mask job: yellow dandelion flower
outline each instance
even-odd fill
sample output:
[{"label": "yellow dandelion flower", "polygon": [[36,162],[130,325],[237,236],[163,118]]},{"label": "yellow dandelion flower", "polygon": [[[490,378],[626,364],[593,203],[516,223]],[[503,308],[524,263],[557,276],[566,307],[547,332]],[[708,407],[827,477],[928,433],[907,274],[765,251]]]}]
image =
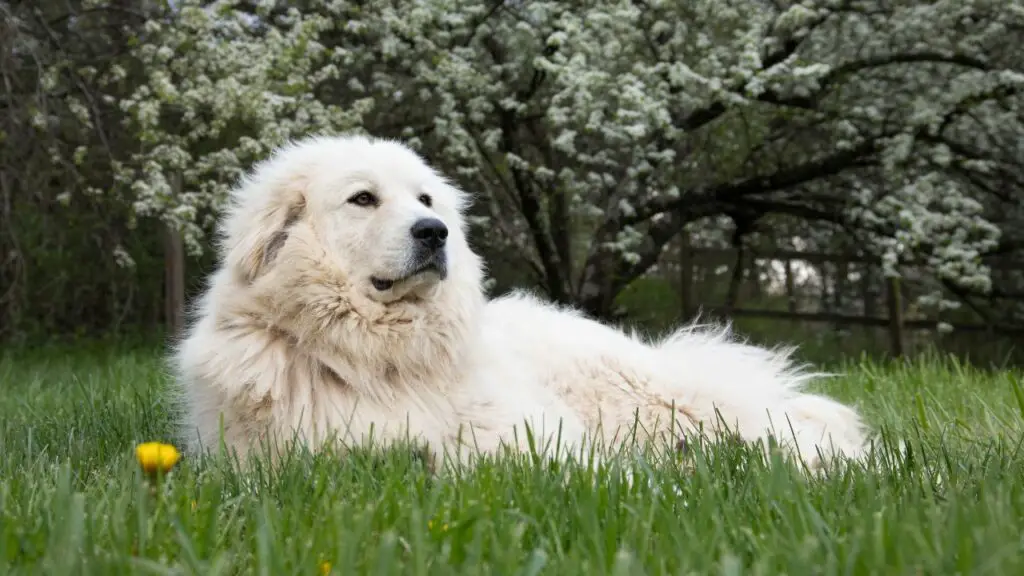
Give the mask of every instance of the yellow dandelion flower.
[{"label": "yellow dandelion flower", "polygon": [[146,442],[138,445],[136,449],[136,456],[139,463],[142,468],[147,474],[154,475],[159,472],[166,473],[178,462],[181,456],[177,449],[171,445],[158,442]]},{"label": "yellow dandelion flower", "polygon": [[323,561],[320,565],[320,573],[325,576],[331,573],[331,563],[327,561]]}]

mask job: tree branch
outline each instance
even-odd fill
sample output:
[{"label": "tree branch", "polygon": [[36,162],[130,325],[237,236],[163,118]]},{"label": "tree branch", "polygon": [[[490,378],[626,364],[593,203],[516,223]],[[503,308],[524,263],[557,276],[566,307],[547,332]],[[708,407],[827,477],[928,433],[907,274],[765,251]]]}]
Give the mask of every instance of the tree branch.
[{"label": "tree branch", "polygon": [[648,219],[659,213],[673,211],[688,204],[712,202],[716,203],[729,202],[750,194],[776,191],[806,183],[813,180],[835,175],[851,167],[863,165],[864,157],[874,153],[877,148],[877,140],[869,139],[849,149],[837,151],[830,155],[784,169],[767,176],[756,176],[735,182],[720,185],[704,190],[699,190],[692,194],[684,194],[676,198],[660,197],[649,202],[644,206],[636,210],[635,214],[622,220],[622,225],[631,225]]}]

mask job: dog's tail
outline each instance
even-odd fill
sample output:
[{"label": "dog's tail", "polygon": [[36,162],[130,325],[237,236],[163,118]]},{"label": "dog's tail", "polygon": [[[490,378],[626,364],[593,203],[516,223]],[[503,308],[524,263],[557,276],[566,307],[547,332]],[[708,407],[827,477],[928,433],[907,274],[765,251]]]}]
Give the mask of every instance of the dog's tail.
[{"label": "dog's tail", "polygon": [[731,434],[748,441],[765,440],[770,434],[782,446],[798,453],[800,458],[813,468],[821,464],[821,457],[829,458],[837,453],[849,458],[860,458],[866,451],[867,429],[859,413],[853,408],[828,397],[807,391],[805,385],[828,374],[813,371],[792,361],[793,348],[767,348],[751,345],[736,338],[729,327],[692,324],[680,329],[656,345],[665,379],[673,384],[671,390],[663,391],[684,407],[706,432],[716,436]]}]

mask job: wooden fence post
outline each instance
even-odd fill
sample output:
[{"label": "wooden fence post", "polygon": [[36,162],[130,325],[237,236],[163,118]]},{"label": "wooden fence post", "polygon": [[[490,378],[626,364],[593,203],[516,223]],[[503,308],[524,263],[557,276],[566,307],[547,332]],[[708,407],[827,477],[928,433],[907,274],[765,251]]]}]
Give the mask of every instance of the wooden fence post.
[{"label": "wooden fence post", "polygon": [[743,281],[747,263],[745,244],[741,237],[735,244],[735,257],[726,295],[725,307],[726,315],[731,316],[732,311],[736,308],[740,297],[740,289]]},{"label": "wooden fence post", "polygon": [[870,318],[875,316],[876,312],[875,289],[875,270],[869,263],[865,263],[860,266],[862,272],[861,285],[861,289],[863,305],[862,313],[864,317]]},{"label": "wooden fence post", "polygon": [[784,260],[785,272],[785,288],[787,303],[787,308],[790,313],[797,313],[798,309],[793,268],[791,258],[787,258]]},{"label": "wooden fence post", "polygon": [[889,277],[887,280],[887,297],[889,321],[890,343],[892,356],[900,359],[904,354],[904,328],[902,304],[900,289],[900,279],[897,277]]},{"label": "wooden fence post", "polygon": [[836,311],[842,311],[845,303],[846,290],[848,290],[849,272],[849,262],[845,257],[841,257],[835,264],[836,274],[833,286],[833,305]]},{"label": "wooden fence post", "polygon": [[684,321],[688,320],[692,314],[694,303],[693,253],[688,232],[684,229],[680,234],[680,249],[679,259],[680,273],[679,277],[680,285],[680,312],[681,316]]},{"label": "wooden fence post", "polygon": [[[172,338],[177,338],[181,333],[184,326],[184,314],[185,292],[184,288],[185,262],[183,241],[180,232],[172,226],[165,223],[164,228],[165,280],[165,319],[168,332]],[[172,185],[175,195],[181,194],[181,174],[175,174],[172,178]]]}]

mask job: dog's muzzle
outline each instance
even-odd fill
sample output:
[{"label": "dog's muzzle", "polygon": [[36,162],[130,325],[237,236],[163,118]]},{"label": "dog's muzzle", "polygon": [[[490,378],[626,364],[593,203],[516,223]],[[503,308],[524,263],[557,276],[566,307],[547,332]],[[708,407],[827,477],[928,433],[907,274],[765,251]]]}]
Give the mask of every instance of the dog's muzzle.
[{"label": "dog's muzzle", "polygon": [[438,275],[440,281],[444,281],[448,274],[447,255],[444,249],[429,251],[421,247],[416,249],[416,256],[410,267],[410,271],[402,274],[396,278],[371,277],[371,282],[376,290],[385,291],[390,289],[398,283],[426,273],[434,273]]},{"label": "dog's muzzle", "polygon": [[442,281],[446,279],[448,271],[446,249],[446,243],[449,232],[448,228],[439,218],[420,218],[412,224],[409,231],[414,247],[414,254],[407,271],[396,278],[388,278],[372,277],[371,281],[375,289],[382,291],[390,289],[397,283],[428,272],[436,273]]}]

